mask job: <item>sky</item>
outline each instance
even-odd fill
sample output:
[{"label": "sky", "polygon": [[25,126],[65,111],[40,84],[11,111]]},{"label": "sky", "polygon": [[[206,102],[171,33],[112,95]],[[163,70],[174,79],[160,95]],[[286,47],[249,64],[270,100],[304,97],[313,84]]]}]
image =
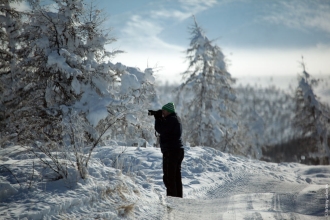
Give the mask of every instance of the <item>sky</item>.
[{"label": "sky", "polygon": [[98,4],[109,17],[106,26],[113,28],[111,33],[118,40],[107,47],[111,50],[125,50],[124,54],[119,55],[112,60],[129,66],[138,67],[142,70],[148,67],[155,67],[157,79],[162,82],[182,82],[181,73],[185,71],[188,65],[185,56],[185,50],[189,47],[190,39],[189,27],[193,24],[193,14],[198,23],[205,31],[207,37],[221,48],[226,57],[229,72],[236,78],[248,80],[263,77],[273,77],[273,80],[295,78],[302,70],[301,66],[302,56],[310,74],[326,76],[330,75],[330,66],[329,62],[330,48],[330,0],[293,0],[289,1],[253,0],[143,0],[136,1],[120,0],[99,0]]},{"label": "sky", "polygon": [[[241,0],[114,0],[96,0],[97,7],[101,9],[109,18],[104,24],[104,29],[111,28],[110,34],[118,40],[106,47],[110,50],[122,50],[126,52],[117,56],[111,61],[123,63],[128,66],[137,67],[143,70],[151,66],[155,71],[156,79],[160,82],[181,83],[182,79],[181,73],[187,69],[188,65],[186,61],[185,52],[189,46],[191,36],[189,30],[194,21],[192,16],[194,15],[200,27],[204,29],[206,36],[221,48],[226,58],[228,69],[232,76],[244,83],[253,83],[257,80],[264,81],[272,78],[275,83],[287,86],[288,82],[296,81],[297,75],[302,72],[301,64],[303,55],[307,70],[312,76],[330,77],[330,66],[329,62],[330,48],[330,0]],[[44,0],[45,3],[51,0]]]}]

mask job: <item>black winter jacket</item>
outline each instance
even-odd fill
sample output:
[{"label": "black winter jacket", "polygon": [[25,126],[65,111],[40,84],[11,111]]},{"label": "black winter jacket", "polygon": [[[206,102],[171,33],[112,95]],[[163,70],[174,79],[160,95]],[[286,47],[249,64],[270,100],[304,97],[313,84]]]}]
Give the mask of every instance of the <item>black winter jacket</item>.
[{"label": "black winter jacket", "polygon": [[167,116],[163,118],[156,118],[155,125],[155,129],[160,135],[160,145],[162,153],[169,151],[178,149],[182,148],[183,150],[182,138],[181,140],[182,130],[181,119],[175,114],[177,113],[172,113]]}]

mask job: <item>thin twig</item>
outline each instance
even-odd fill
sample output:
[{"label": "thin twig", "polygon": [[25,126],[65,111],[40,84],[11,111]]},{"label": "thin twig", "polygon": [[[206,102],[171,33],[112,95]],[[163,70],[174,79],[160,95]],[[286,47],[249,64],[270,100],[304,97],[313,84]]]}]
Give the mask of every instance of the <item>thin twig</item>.
[{"label": "thin twig", "polygon": [[90,150],[89,149],[89,153],[85,163],[85,167],[87,168],[89,160],[90,160],[90,157],[94,149],[97,145],[103,136],[109,128],[117,122],[122,115],[124,115],[125,112],[120,113],[116,118],[115,118],[113,122],[108,125],[103,131],[98,138],[94,143]]},{"label": "thin twig", "polygon": [[126,151],[128,147],[126,146],[124,150],[120,153],[119,154],[116,158],[115,161],[114,161],[112,166],[116,166],[114,165],[116,164],[118,159],[119,159],[120,155],[122,155],[122,154],[126,152],[124,151]]}]

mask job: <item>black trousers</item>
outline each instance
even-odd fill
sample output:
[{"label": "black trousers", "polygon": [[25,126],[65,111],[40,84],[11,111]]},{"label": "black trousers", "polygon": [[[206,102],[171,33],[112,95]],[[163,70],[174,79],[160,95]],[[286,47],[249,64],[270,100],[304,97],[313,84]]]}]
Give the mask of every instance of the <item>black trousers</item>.
[{"label": "black trousers", "polygon": [[182,183],[181,172],[181,164],[183,160],[184,156],[184,150],[182,149],[177,149],[179,150],[174,150],[168,151],[163,153],[163,181],[167,190],[167,196],[178,197],[183,197]]}]

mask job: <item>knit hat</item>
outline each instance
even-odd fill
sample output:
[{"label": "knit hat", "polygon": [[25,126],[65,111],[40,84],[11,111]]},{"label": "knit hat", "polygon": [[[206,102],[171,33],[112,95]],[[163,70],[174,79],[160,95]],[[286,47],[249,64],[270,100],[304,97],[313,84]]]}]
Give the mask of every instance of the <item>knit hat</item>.
[{"label": "knit hat", "polygon": [[175,108],[174,103],[170,102],[171,103],[168,103],[162,107],[162,110],[165,110],[169,112],[170,113],[174,113],[175,112]]}]

